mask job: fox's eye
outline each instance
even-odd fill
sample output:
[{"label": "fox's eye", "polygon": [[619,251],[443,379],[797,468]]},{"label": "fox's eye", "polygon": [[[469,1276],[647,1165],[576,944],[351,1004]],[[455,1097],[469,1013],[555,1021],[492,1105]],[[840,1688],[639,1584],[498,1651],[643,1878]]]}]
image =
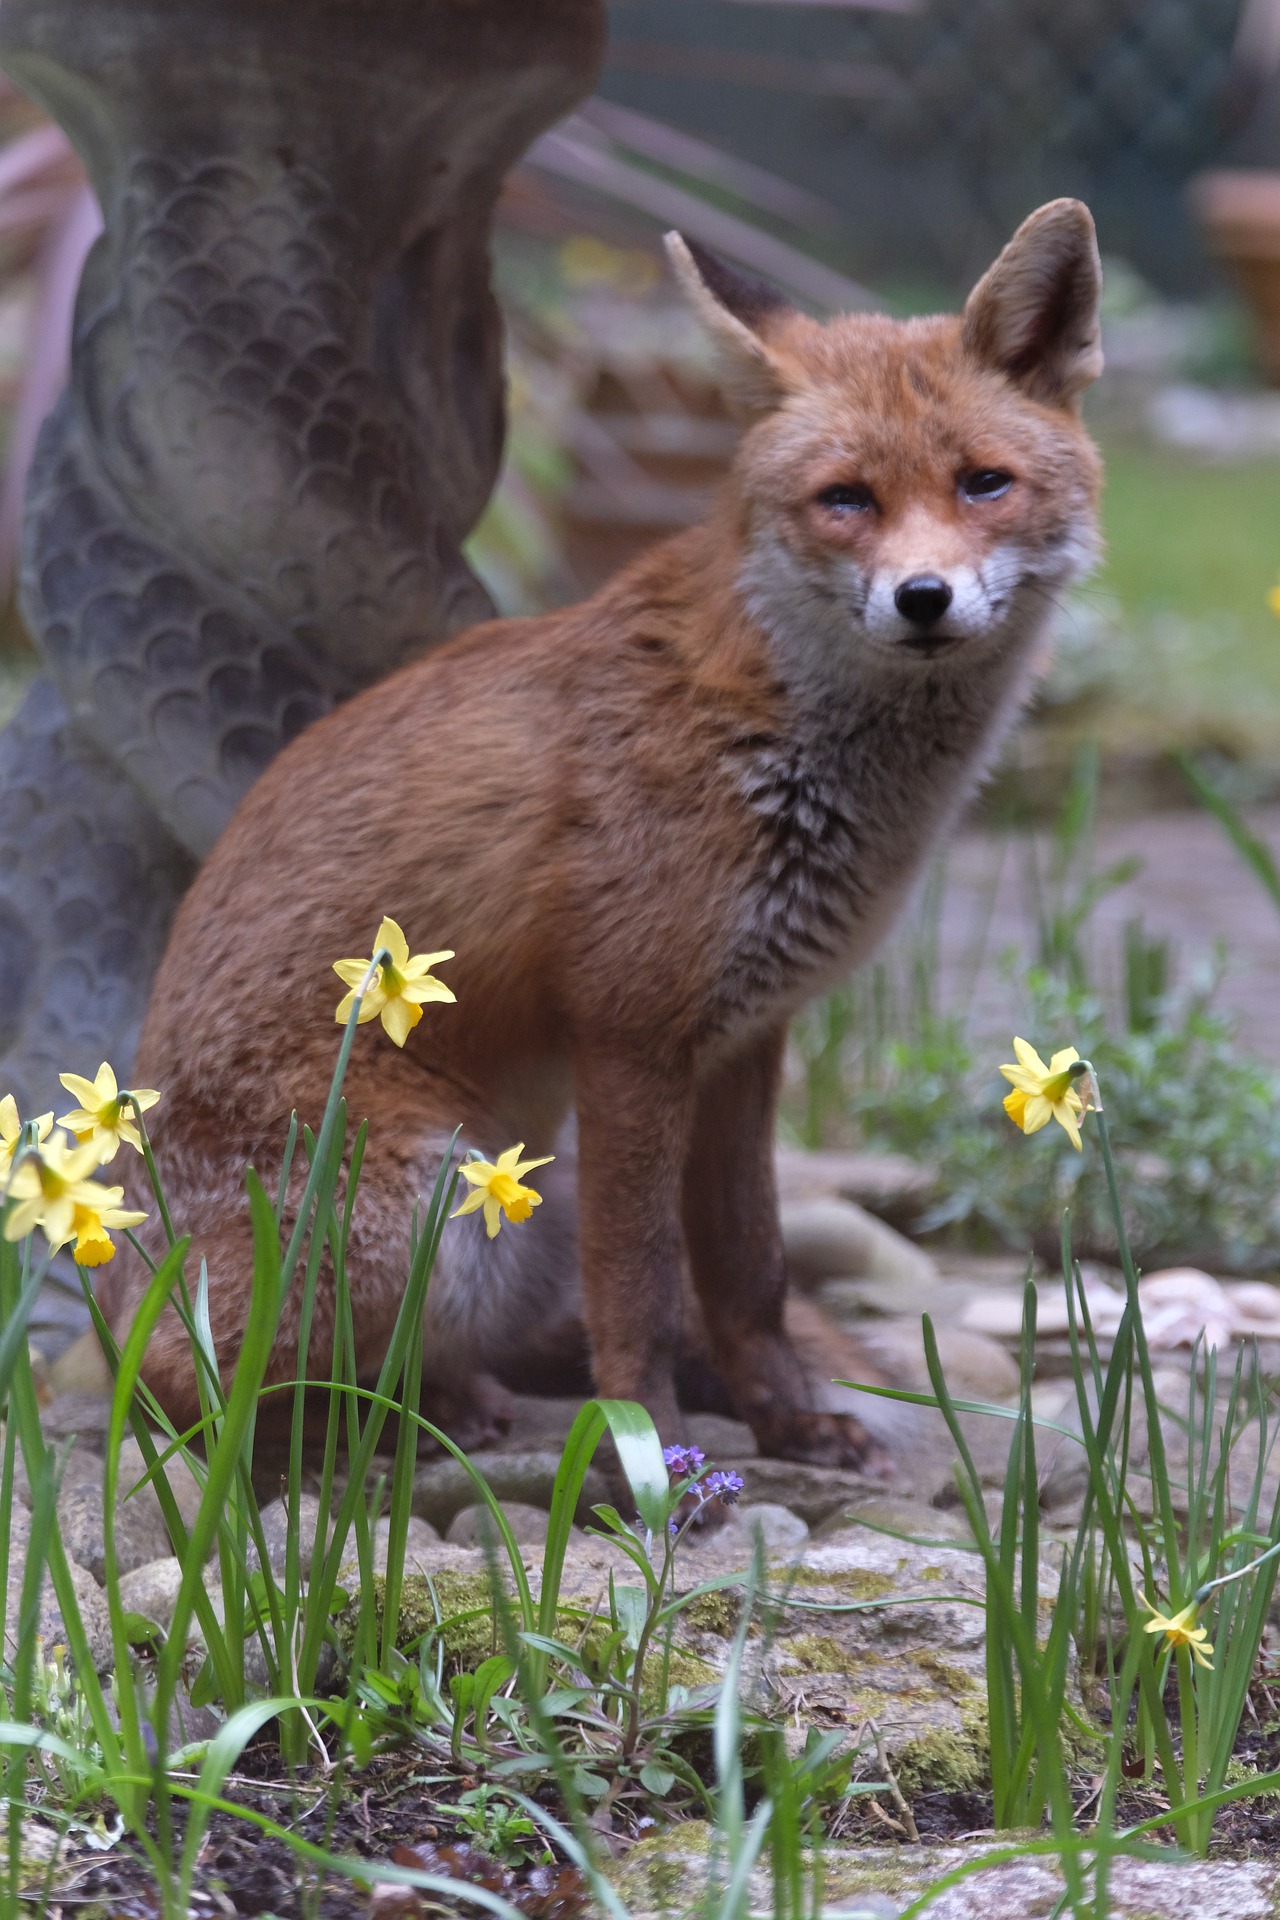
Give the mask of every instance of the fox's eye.
[{"label": "fox's eye", "polygon": [[818,504],[833,511],[844,512],[863,512],[875,509],[876,501],[870,488],[860,483],[836,483],[825,488],[817,496]]},{"label": "fox's eye", "polygon": [[1004,469],[979,469],[962,476],[960,482],[961,491],[970,499],[989,499],[998,497],[1006,493],[1013,484],[1014,476]]}]

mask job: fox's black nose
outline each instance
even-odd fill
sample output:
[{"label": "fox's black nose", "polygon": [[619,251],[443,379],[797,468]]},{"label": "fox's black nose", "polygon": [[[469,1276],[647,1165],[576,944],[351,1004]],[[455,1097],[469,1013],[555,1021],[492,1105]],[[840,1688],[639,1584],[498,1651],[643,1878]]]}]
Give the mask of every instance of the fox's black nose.
[{"label": "fox's black nose", "polygon": [[951,586],[934,574],[920,574],[907,579],[897,587],[894,598],[896,607],[900,614],[914,625],[923,628],[931,626],[941,618],[951,603],[953,596]]}]

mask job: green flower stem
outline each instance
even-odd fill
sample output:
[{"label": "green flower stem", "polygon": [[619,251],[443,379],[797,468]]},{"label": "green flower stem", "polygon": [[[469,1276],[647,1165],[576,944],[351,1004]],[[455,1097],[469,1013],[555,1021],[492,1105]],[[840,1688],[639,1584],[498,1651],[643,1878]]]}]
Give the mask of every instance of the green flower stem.
[{"label": "green flower stem", "polygon": [[1159,1408],[1138,1292],[1138,1276],[1128,1241],[1106,1117],[1098,1093],[1097,1074],[1091,1062],[1082,1060],[1076,1066],[1090,1077],[1094,1095],[1098,1137],[1131,1318],[1132,1332],[1146,1407],[1152,1489],[1160,1505],[1160,1516],[1170,1574],[1171,1602],[1175,1610],[1186,1603],[1179,1576],[1175,1584],[1177,1523],[1173,1505]]},{"label": "green flower stem", "polygon": [[392,956],[387,948],[379,947],[374,952],[353,1002],[344,1033],[320,1130],[294,1226],[280,1270],[280,1299],[285,1298],[308,1228],[309,1218],[327,1163],[342,1104],[339,1097],[345,1077],[365,994],[373,983],[384,960],[389,963]]},{"label": "green flower stem", "polygon": [[133,1090],[127,1090],[120,1095],[121,1102],[132,1107],[142,1145],[142,1154],[165,1233],[167,1245],[171,1250],[178,1238],[175,1232],[159,1176],[142,1109]]}]

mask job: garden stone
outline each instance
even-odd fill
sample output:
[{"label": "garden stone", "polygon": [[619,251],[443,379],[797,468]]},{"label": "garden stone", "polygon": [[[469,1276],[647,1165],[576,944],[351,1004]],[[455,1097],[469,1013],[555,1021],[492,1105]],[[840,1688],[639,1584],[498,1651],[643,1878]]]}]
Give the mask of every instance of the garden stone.
[{"label": "garden stone", "polygon": [[81,1448],[100,1454],[104,1452],[111,1411],[111,1397],[89,1392],[60,1392],[40,1412],[41,1429],[46,1440],[54,1443],[74,1436]]},{"label": "garden stone", "polygon": [[120,1603],[125,1611],[137,1613],[166,1631],[172,1622],[183,1573],[182,1563],[171,1555],[138,1568],[122,1578],[119,1584]]},{"label": "garden stone", "polygon": [[795,1284],[809,1289],[830,1278],[863,1277],[905,1283],[931,1283],[937,1275],[933,1258],[865,1209],[846,1199],[830,1198],[785,1202],[780,1209],[780,1225],[788,1275]]},{"label": "garden stone", "polygon": [[[101,1486],[103,1473],[102,1457],[76,1444],[67,1451],[60,1465],[60,1489],[65,1490],[80,1486]],[[22,1449],[20,1444],[15,1450],[13,1491],[15,1506],[19,1505],[25,1509],[31,1506],[31,1493]],[[3,1427],[0,1427],[0,1441],[3,1437]]]},{"label": "garden stone", "polygon": [[[281,1578],[285,1575],[290,1530],[288,1509],[284,1500],[278,1499],[261,1510],[262,1531],[269,1565],[274,1573]],[[320,1502],[314,1494],[302,1493],[299,1498],[297,1534],[301,1567],[305,1575],[317,1536],[320,1514]],[[256,1544],[250,1539],[246,1554],[246,1565],[251,1572],[261,1564]],[[325,1533],[326,1544],[333,1533],[331,1519]]]},{"label": "garden stone", "polygon": [[810,1529],[802,1518],[785,1506],[766,1501],[732,1508],[725,1528],[726,1546],[733,1537],[740,1541],[744,1559],[748,1561],[758,1532],[767,1551],[784,1553],[802,1546],[809,1539]]},{"label": "garden stone", "polygon": [[855,1203],[897,1227],[910,1227],[934,1196],[938,1185],[936,1172],[902,1155],[777,1149],[776,1168],[780,1201],[784,1204],[817,1198],[838,1197]]},{"label": "garden stone", "polygon": [[54,1396],[81,1394],[110,1399],[113,1385],[111,1375],[96,1332],[90,1327],[65,1348],[51,1364],[49,1372],[49,1387]]},{"label": "garden stone", "polygon": [[[110,1617],[105,1596],[91,1573],[70,1558],[68,1563],[71,1580],[93,1667],[99,1673],[110,1670],[114,1664]],[[16,1651],[16,1631],[20,1617],[25,1556],[11,1551],[6,1597],[5,1636],[5,1659],[11,1662]],[[39,1617],[37,1632],[43,1638],[46,1655],[57,1645],[66,1647],[68,1643],[65,1624],[55,1598],[47,1569],[42,1580]]]},{"label": "garden stone", "polygon": [[[1265,1862],[1143,1861],[1120,1858],[1111,1868],[1109,1910],[1113,1920],[1273,1920],[1278,1875],[1274,1866]],[[923,1846],[896,1849],[831,1845],[823,1850],[823,1910],[853,1920],[891,1920],[911,1905],[930,1884],[974,1859],[976,1848]],[[634,1920],[646,1920],[700,1909],[709,1886],[714,1837],[707,1823],[686,1821],[635,1845],[609,1871]],[[928,1906],[929,1920],[1028,1920],[1056,1911],[1063,1889],[1061,1875],[1050,1860],[1022,1859],[981,1871],[940,1893]],[[751,1873],[748,1898],[752,1912],[774,1910],[767,1862],[763,1860]]]},{"label": "garden stone", "polygon": [[[440,1535],[429,1523],[414,1515],[410,1515],[406,1524],[406,1569],[429,1571],[434,1559],[439,1558]],[[376,1522],[373,1545],[373,1564],[375,1572],[385,1572],[391,1521],[385,1516]]]},{"label": "garden stone", "polygon": [[[68,1486],[65,1476],[57,1500],[58,1523],[67,1555],[89,1570],[100,1586],[106,1583],[102,1462],[97,1461],[97,1479],[78,1481]],[[121,1502],[115,1517],[115,1546],[117,1571],[124,1575],[170,1554],[172,1544],[152,1494],[150,1506],[142,1495]]]},{"label": "garden stone", "polygon": [[[561,1456],[559,1451],[539,1450],[523,1452],[478,1452],[470,1456],[472,1465],[481,1472],[496,1497],[504,1504],[513,1501],[549,1510]],[[457,1513],[475,1503],[475,1485],[469,1474],[450,1456],[420,1464],[414,1478],[413,1512],[443,1533]],[[600,1467],[594,1464],[587,1472],[576,1515],[580,1522],[590,1521],[590,1507],[610,1499],[608,1484]]]},{"label": "garden stone", "polygon": [[[482,1547],[488,1539],[500,1546],[500,1538],[486,1506],[476,1504],[463,1509],[451,1521],[444,1537],[452,1545],[468,1548]],[[504,1500],[500,1504],[517,1543],[542,1546],[546,1539],[550,1517],[547,1509],[518,1501]]]},{"label": "garden stone", "polygon": [[[201,1498],[201,1489],[192,1471],[181,1458],[175,1457],[167,1461],[163,1470],[183,1521],[189,1529],[194,1522]],[[119,1484],[123,1493],[136,1486],[148,1469],[137,1441],[130,1435],[122,1442],[119,1455]],[[153,1509],[162,1520],[163,1512],[153,1483],[149,1482],[130,1495],[130,1503],[141,1502]],[[163,1436],[152,1435],[158,1453],[162,1455],[167,1442]]]},{"label": "garden stone", "polygon": [[887,1536],[898,1535],[926,1541],[969,1540],[970,1532],[963,1515],[942,1511],[926,1502],[890,1493],[883,1493],[862,1498],[850,1507],[831,1516],[816,1534],[816,1542],[839,1541],[859,1528],[883,1531]]},{"label": "garden stone", "polygon": [[716,1467],[725,1459],[754,1455],[758,1450],[754,1435],[745,1422],[714,1413],[694,1413],[682,1416],[680,1434],[684,1443],[695,1445],[702,1450],[709,1466]]},{"label": "garden stone", "polygon": [[719,1467],[739,1473],[745,1482],[742,1497],[744,1504],[787,1508],[812,1528],[877,1489],[878,1483],[870,1477],[854,1471],[765,1458],[737,1458],[718,1461]]},{"label": "garden stone", "polygon": [[[940,1362],[949,1390],[954,1397],[1000,1402],[1016,1398],[1019,1386],[1018,1362],[995,1339],[942,1320],[934,1324]],[[931,1388],[920,1323],[903,1318],[860,1330],[860,1337],[869,1354],[896,1386],[927,1393]]]}]

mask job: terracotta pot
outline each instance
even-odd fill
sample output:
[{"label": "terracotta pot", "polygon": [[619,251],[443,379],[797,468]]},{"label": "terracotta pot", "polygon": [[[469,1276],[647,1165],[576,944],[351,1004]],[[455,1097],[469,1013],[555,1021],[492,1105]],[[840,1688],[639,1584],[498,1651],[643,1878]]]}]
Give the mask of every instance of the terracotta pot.
[{"label": "terracotta pot", "polygon": [[1228,264],[1250,309],[1256,329],[1258,352],[1263,373],[1271,384],[1280,386],[1280,171],[1220,171],[1203,174],[1191,186],[1192,203],[1212,252]]}]

